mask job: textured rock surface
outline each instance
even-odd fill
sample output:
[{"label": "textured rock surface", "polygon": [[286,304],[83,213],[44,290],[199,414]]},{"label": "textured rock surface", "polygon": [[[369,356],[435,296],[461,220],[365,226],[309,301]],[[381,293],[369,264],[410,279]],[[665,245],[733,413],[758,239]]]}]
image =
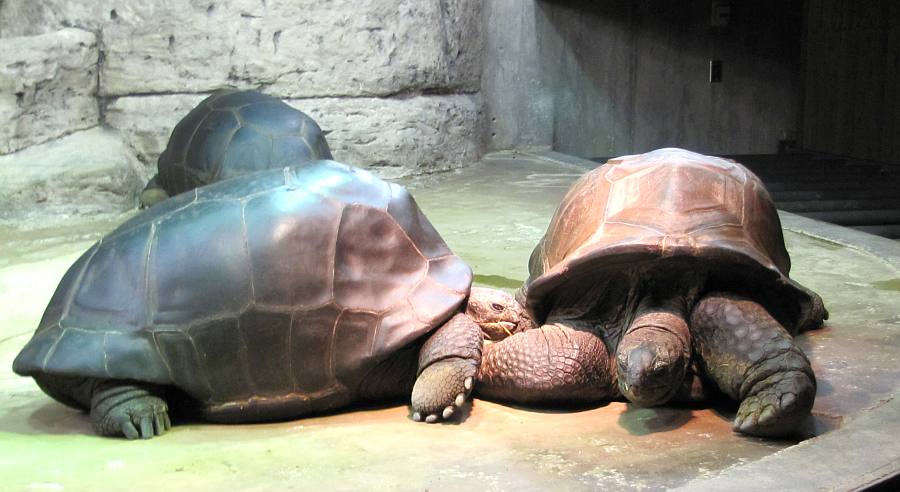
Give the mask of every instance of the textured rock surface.
[{"label": "textured rock surface", "polygon": [[[338,161],[370,168],[386,178],[417,172],[458,167],[475,161],[480,154],[481,104],[478,95],[441,95],[403,98],[323,98],[286,100],[289,104],[313,117],[325,132],[334,156]],[[161,95],[149,96],[121,97],[109,104],[106,113],[107,123],[122,131],[124,138],[146,165],[152,167],[165,146],[172,128],[178,120],[206,96],[200,95]]]},{"label": "textured rock surface", "polygon": [[0,6],[0,36],[32,35],[69,25],[103,33],[104,57],[102,95],[171,92],[207,92],[227,83],[244,88],[267,87],[274,96],[287,97],[392,95],[401,92],[428,90],[477,92],[481,69],[481,0],[304,0],[300,1],[254,0],[187,2],[156,0],[146,2],[101,0],[94,2],[8,0]]},{"label": "textured rock surface", "polygon": [[117,11],[117,18],[103,27],[106,50],[102,91],[106,95],[123,95],[135,92],[201,92],[218,87],[225,80],[241,88],[267,87],[267,92],[285,97],[388,95],[400,92],[477,84],[477,73],[459,73],[468,65],[460,50],[451,51],[453,34],[448,32],[455,23],[441,2],[378,0],[363,2],[356,0],[336,0],[328,2],[276,2],[242,1],[226,4],[207,3],[191,5],[171,1],[164,10],[152,2],[147,5],[133,4],[130,9]]},{"label": "textured rock surface", "polygon": [[386,177],[432,170],[447,169],[473,163],[480,156],[481,104],[479,97],[467,95],[421,96],[404,99],[384,99],[374,98],[293,100],[287,102],[309,113],[327,133],[327,138],[336,158],[355,165],[378,168],[374,172]]},{"label": "textured rock surface", "polygon": [[105,112],[106,123],[112,127],[120,130],[124,139],[143,163],[155,171],[156,161],[160,153],[164,150],[170,135],[176,123],[208,95],[205,94],[178,94],[174,95],[158,95],[122,97],[109,102]]},{"label": "textured rock surface", "polygon": [[90,32],[71,28],[37,36],[3,38],[0,53],[0,154],[5,154],[64,135],[77,130],[96,126],[100,118],[96,98],[98,49],[95,35]]},{"label": "textured rock surface", "polygon": [[[484,144],[480,88],[483,37],[482,0],[209,0],[188,2],[171,0],[99,0],[90,2],[65,0],[0,0],[0,156],[99,124],[119,130],[128,150],[143,164],[140,174],[152,175],[174,125],[211,91],[227,87],[257,89],[287,101],[316,119],[325,131],[336,159],[372,169],[384,177],[393,177],[461,166],[479,159]],[[51,176],[72,171],[70,158],[45,155],[44,163],[57,162],[57,169],[40,171]],[[5,165],[12,170],[32,165],[17,152]],[[133,192],[130,184],[119,179],[118,198]],[[22,189],[16,193],[40,200],[40,190]],[[123,204],[117,197],[108,204],[112,210]],[[108,153],[101,145],[93,147],[95,154]],[[84,195],[68,195],[73,201],[88,197]]]},{"label": "textured rock surface", "polygon": [[18,152],[0,157],[0,224],[17,224],[26,229],[44,228],[86,218],[94,220],[103,215],[117,214],[135,207],[138,195],[147,178],[146,172],[116,131],[95,128],[85,131],[77,132],[49,143],[34,146]]}]

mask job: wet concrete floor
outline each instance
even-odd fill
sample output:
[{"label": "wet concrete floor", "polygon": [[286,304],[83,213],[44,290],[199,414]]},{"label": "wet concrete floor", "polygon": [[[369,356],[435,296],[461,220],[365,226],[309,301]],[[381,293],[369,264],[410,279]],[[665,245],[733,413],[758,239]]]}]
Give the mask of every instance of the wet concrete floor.
[{"label": "wet concrete floor", "polygon": [[[812,361],[819,385],[813,420],[799,431],[807,440],[768,440],[734,435],[729,426],[735,408],[727,405],[641,409],[619,402],[589,408],[552,410],[514,407],[476,399],[460,421],[435,425],[414,423],[405,404],[347,410],[336,414],[274,424],[234,425],[192,424],[177,426],[161,438],[134,442],[93,436],[87,416],[47,398],[31,380],[12,374],[12,360],[31,335],[63,272],[91,243],[119,221],[74,220],[67,229],[0,229],[0,490],[305,490],[662,490],[680,486],[704,490],[769,488],[782,485],[791,490],[850,489],[900,470],[900,448],[889,438],[900,430],[900,407],[894,399],[900,378],[900,249],[889,241],[788,215],[784,216],[786,238],[793,261],[792,276],[822,295],[832,315],[825,328],[800,336],[800,343]],[[404,182],[452,248],[471,264],[481,284],[513,290],[527,276],[527,260],[567,187],[591,164],[557,155],[500,153],[464,170],[426,176]],[[875,456],[862,450],[875,446]]]}]

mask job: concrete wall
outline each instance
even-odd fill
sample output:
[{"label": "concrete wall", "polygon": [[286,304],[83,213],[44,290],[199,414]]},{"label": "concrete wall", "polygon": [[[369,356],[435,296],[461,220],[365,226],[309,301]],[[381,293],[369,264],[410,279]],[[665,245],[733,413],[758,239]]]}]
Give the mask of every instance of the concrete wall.
[{"label": "concrete wall", "polygon": [[[525,2],[514,0],[496,0],[489,3],[485,35],[488,51],[482,80],[493,149],[521,146],[551,146],[556,150],[588,157],[628,154],[666,146],[680,146],[707,153],[723,154],[775,152],[779,140],[798,138],[801,91],[800,60],[802,6],[800,1],[731,2],[731,21],[727,28],[710,27],[711,0],[664,2],[649,0],[582,0]],[[708,63],[712,58],[724,61],[724,82],[715,85],[708,82]]]},{"label": "concrete wall", "polygon": [[[283,0],[184,1],[166,0],[6,0],[0,3],[0,35],[3,45],[0,92],[0,154],[16,151],[79,129],[103,124],[122,130],[142,161],[153,165],[172,127],[202,96],[224,86],[258,89],[281,98],[318,118],[329,136],[336,157],[357,165],[391,165],[413,171],[456,167],[479,157],[482,143],[480,84],[482,43],[481,0]],[[70,68],[82,78],[61,73]]]},{"label": "concrete wall", "polygon": [[41,216],[65,220],[87,210],[117,212],[133,207],[146,179],[155,172],[156,161],[177,121],[209,93],[223,87],[256,89],[281,98],[315,118],[325,132],[336,160],[371,169],[386,177],[448,169],[476,162],[485,148],[481,91],[482,47],[482,0],[0,0],[0,222],[30,221],[39,225]]},{"label": "concrete wall", "polygon": [[863,2],[846,2],[838,0],[809,0],[805,35],[805,84],[802,143],[805,148],[822,152],[888,162],[900,163],[900,18],[900,3],[892,0],[882,0]]}]

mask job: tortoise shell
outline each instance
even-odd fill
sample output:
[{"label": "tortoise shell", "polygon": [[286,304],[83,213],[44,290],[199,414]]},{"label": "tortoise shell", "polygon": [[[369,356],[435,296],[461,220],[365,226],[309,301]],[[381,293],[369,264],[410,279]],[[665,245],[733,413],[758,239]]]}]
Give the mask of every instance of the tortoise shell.
[{"label": "tortoise shell", "polygon": [[206,406],[209,419],[227,415],[229,420],[281,418],[308,411],[333,408],[353,401],[359,382],[373,366],[436,328],[458,311],[468,294],[472,278],[471,269],[451,251],[403,187],[382,181],[369,173],[327,160],[298,167],[272,170],[217,183],[177,196],[137,215],[91,247],[64,275],[33,337],[14,361],[14,371],[22,375],[46,374],[141,381],[176,386]]},{"label": "tortoise shell", "polygon": [[309,116],[274,97],[254,91],[220,90],[207,97],[175,126],[165,149],[158,159],[158,172],[160,184],[170,196],[217,181],[256,171],[279,168],[307,161],[332,158],[331,152],[320,128]]},{"label": "tortoise shell", "polygon": [[717,288],[742,289],[755,298],[761,298],[791,326],[798,327],[813,306],[810,292],[789,279],[790,261],[776,209],[761,180],[742,165],[732,160],[707,156],[680,149],[666,148],[643,154],[617,158],[587,173],[574,183],[555,213],[545,235],[534,250],[529,263],[530,276],[519,292],[519,298],[539,321],[545,319],[550,310],[564,304],[572,289],[582,289],[598,275],[606,275],[613,271],[667,259],[693,259],[712,270]]}]

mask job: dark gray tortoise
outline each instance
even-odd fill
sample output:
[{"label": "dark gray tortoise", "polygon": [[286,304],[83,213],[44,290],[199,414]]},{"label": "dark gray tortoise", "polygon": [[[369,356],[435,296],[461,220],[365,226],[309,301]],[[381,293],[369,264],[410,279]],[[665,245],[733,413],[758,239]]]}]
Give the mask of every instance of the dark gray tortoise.
[{"label": "dark gray tortoise", "polygon": [[309,116],[274,97],[251,90],[240,91],[227,89],[217,91],[202,101],[175,126],[164,151],[158,159],[158,174],[150,180],[141,195],[141,205],[146,208],[167,198],[194,188],[247,173],[299,164],[301,162],[333,158],[320,127]]},{"label": "dark gray tortoise", "polygon": [[480,395],[521,402],[590,401],[623,396],[640,405],[658,405],[698,385],[690,369],[693,364],[725,394],[741,403],[733,427],[740,432],[758,435],[788,435],[810,413],[816,391],[814,374],[807,359],[792,338],[798,332],[821,325],[827,314],[819,296],[788,278],[790,263],[776,209],[758,177],[736,162],[676,149],[663,149],[641,155],[618,158],[584,175],[568,192],[530,260],[530,276],[517,296],[541,328],[517,334],[486,347],[477,386]]},{"label": "dark gray tortoise", "polygon": [[482,332],[463,306],[487,325],[497,324],[494,291],[480,303],[477,292],[468,300],[472,275],[468,266],[451,252],[404,187],[382,181],[370,174],[329,160],[247,175],[183,193],[138,214],[90,248],[65,274],[34,335],[15,360],[14,372],[32,377],[47,394],[65,404],[88,411],[98,434],[148,438],[169,429],[168,405],[186,404],[211,422],[245,422],[287,419],[335,409],[360,401],[383,401],[411,394],[413,419],[431,422],[451,417],[468,396],[481,358]]}]

